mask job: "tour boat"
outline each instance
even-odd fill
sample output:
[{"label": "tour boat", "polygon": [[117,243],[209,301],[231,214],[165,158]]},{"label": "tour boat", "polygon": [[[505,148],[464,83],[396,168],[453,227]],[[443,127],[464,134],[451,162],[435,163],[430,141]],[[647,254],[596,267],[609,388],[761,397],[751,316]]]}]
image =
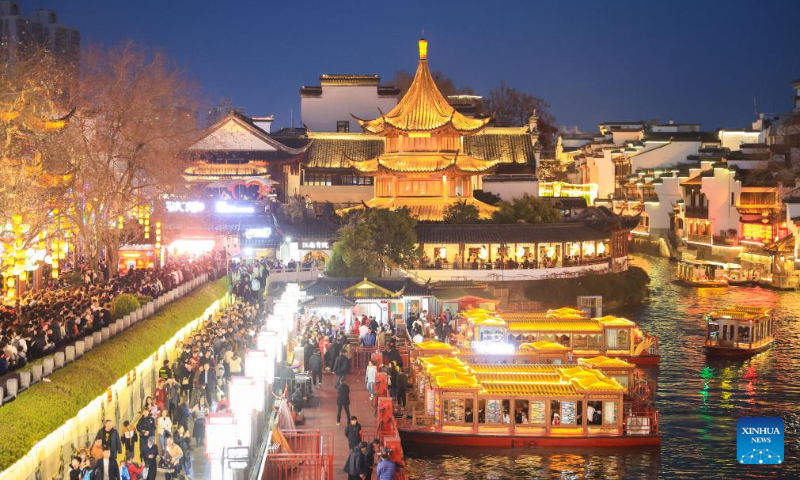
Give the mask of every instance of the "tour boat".
[{"label": "tour boat", "polygon": [[684,259],[679,262],[677,274],[673,282],[680,285],[701,288],[716,288],[727,287],[729,284],[724,275],[724,265],[701,260],[690,260]]},{"label": "tour boat", "polygon": [[463,347],[469,342],[469,347],[462,348],[461,355],[465,361],[479,363],[572,363],[574,359],[595,357],[601,355],[621,359],[639,365],[655,365],[659,364],[658,338],[642,332],[636,323],[625,318],[608,315],[598,318],[590,318],[586,311],[570,308],[561,308],[542,312],[524,312],[500,313],[477,309],[460,312],[460,316],[466,318],[467,324],[458,339]]},{"label": "tour boat", "polygon": [[753,287],[758,285],[759,275],[755,270],[744,270],[739,267],[737,268],[730,268],[726,276],[727,282],[731,286]]},{"label": "tour boat", "polygon": [[709,313],[706,317],[707,322],[706,327],[705,348],[708,355],[734,357],[743,357],[753,355],[769,348],[774,340],[775,319],[772,310],[768,308],[740,306],[730,308]]},{"label": "tour boat", "polygon": [[[428,344],[416,347],[408,414],[397,423],[403,443],[481,447],[615,447],[660,446],[661,438],[658,427],[658,413],[651,403],[650,388],[644,382],[634,382],[634,365],[622,360],[600,357],[579,360],[574,364],[476,364],[463,362],[457,349]],[[429,356],[432,351],[444,352],[448,353]]]}]

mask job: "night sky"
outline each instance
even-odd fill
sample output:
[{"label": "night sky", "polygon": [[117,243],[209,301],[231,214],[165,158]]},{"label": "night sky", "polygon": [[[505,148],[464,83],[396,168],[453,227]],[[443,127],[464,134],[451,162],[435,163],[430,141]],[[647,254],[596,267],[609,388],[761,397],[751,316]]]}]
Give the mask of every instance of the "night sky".
[{"label": "night sky", "polygon": [[377,73],[388,81],[396,70],[416,68],[417,41],[423,28],[430,43],[429,60],[431,67],[484,94],[504,79],[509,85],[541,97],[549,103],[559,125],[577,126],[595,132],[598,121],[653,120],[703,124],[704,129],[746,126],[754,117],[754,97],[761,112],[776,113],[790,111],[793,91],[788,84],[800,77],[800,1],[628,1],[581,2],[439,1],[433,2],[383,1],[193,1],[21,0],[23,14],[37,7],[57,10],[61,22],[80,29],[83,43],[115,44],[128,39],[165,51],[200,85],[207,103],[215,103],[219,97],[231,97],[252,116],[275,114],[277,126],[289,125],[291,110],[298,125],[300,85],[317,85],[321,73]]}]

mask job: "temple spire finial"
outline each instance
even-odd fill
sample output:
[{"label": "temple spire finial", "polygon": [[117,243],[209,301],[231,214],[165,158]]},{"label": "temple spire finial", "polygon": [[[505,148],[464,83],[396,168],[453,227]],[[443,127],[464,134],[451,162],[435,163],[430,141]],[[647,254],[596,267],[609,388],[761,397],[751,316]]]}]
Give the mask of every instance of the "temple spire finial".
[{"label": "temple spire finial", "polygon": [[[428,44],[427,40],[424,37],[419,40],[419,52],[420,60],[426,60],[427,58],[427,50]],[[424,34],[424,29],[423,31],[423,36]]]}]

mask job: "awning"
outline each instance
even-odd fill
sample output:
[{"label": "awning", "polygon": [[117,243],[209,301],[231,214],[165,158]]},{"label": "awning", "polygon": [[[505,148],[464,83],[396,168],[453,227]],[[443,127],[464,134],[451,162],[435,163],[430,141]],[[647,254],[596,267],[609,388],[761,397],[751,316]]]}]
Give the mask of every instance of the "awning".
[{"label": "awning", "polygon": [[309,300],[303,302],[304,307],[313,309],[316,308],[352,308],[356,303],[342,296],[330,295],[324,295],[322,296],[317,296]]}]

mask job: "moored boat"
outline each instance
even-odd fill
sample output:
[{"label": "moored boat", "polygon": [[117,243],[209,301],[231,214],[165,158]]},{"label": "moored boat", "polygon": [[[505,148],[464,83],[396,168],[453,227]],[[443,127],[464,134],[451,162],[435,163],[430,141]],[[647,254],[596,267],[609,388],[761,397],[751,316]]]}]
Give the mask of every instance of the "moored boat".
[{"label": "moored boat", "polygon": [[398,423],[400,435],[404,442],[479,447],[633,447],[660,445],[661,437],[658,428],[658,413],[652,405],[648,388],[640,388],[640,382],[634,380],[634,365],[622,360],[601,357],[580,360],[575,364],[509,364],[499,365],[473,364],[462,361],[456,349],[449,355],[426,356],[429,344],[415,350],[416,357],[412,387],[418,400],[409,404],[414,413]]},{"label": "moored boat", "polygon": [[775,320],[772,310],[768,308],[741,306],[736,306],[730,308],[711,312],[706,317],[706,336],[704,346],[708,355],[734,357],[745,357],[759,353],[769,348],[774,341]]},{"label": "moored boat", "polygon": [[725,265],[702,260],[694,260],[684,259],[679,261],[676,277],[673,282],[680,285],[701,288],[720,288],[729,286],[728,280],[725,277]]}]

